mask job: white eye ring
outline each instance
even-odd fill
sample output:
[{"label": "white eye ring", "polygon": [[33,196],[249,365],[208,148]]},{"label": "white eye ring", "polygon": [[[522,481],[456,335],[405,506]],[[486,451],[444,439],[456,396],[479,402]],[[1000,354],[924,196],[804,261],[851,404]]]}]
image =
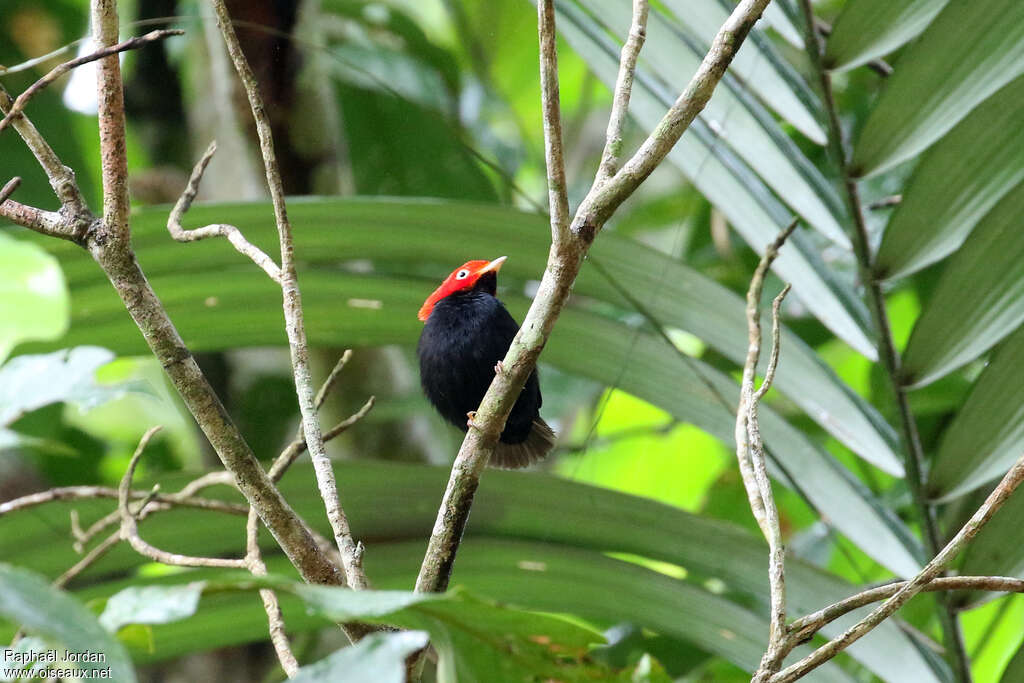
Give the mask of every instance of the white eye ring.
[{"label": "white eye ring", "polygon": [[461,269],[456,274],[456,280],[463,280],[469,276],[469,271],[466,269]]}]

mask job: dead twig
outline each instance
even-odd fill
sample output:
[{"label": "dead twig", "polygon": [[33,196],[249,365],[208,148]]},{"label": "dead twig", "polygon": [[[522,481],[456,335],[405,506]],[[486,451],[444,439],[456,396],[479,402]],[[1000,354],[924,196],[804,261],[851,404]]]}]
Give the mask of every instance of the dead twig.
[{"label": "dead twig", "polygon": [[11,120],[22,112],[30,99],[63,75],[81,65],[126,51],[139,48],[145,45],[177,35],[183,35],[185,31],[176,29],[154,30],[142,36],[131,38],[115,45],[103,48],[84,56],[60,64],[34,83],[17,98],[6,115],[0,122],[0,132],[10,124]]}]

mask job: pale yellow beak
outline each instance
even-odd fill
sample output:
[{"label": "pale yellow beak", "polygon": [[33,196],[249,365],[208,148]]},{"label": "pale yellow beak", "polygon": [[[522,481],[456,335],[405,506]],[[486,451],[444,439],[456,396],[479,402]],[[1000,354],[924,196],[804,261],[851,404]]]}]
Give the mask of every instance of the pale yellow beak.
[{"label": "pale yellow beak", "polygon": [[495,272],[499,271],[501,267],[506,260],[508,256],[503,256],[491,261],[478,271],[479,275],[489,272]]}]

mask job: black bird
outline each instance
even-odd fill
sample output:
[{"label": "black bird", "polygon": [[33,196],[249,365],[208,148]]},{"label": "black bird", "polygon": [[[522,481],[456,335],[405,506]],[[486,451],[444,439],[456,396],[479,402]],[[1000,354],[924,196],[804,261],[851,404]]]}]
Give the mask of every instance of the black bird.
[{"label": "black bird", "polygon": [[[497,273],[505,260],[504,256],[489,262],[482,260],[469,261],[457,269],[426,299],[417,316],[425,323],[417,348],[422,386],[428,399],[445,419],[465,431],[520,327],[496,297]],[[502,468],[521,468],[543,458],[554,446],[555,434],[539,415],[542,401],[537,374],[534,369],[513,407],[489,465]]]}]

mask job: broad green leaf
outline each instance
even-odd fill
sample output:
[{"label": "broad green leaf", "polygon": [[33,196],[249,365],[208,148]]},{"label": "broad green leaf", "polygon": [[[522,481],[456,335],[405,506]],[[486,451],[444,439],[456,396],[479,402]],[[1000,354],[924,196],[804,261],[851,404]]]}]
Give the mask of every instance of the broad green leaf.
[{"label": "broad green leaf", "polygon": [[1020,402],[1021,386],[1024,382],[1024,327],[1020,327],[1002,344],[975,383],[967,400],[945,432],[928,479],[929,493],[936,498],[949,499],[966,493],[993,479],[1001,477],[1024,451],[1024,402]]},{"label": "broad green leaf", "polygon": [[[688,421],[731,445],[734,431],[733,409],[739,390],[734,380],[700,362],[683,358],[659,337],[583,310],[567,309],[560,316],[558,330],[547,343],[544,359],[563,370],[621,388],[667,410],[680,420]],[[274,287],[258,269],[248,268],[225,280],[223,271],[150,276],[191,350],[199,351],[283,343],[282,315]],[[816,484],[803,487],[815,505],[870,555],[899,575],[915,574],[919,564],[913,536],[830,455],[766,407],[762,424],[767,445],[786,459],[786,465]],[[413,316],[428,289],[419,280],[351,275],[317,269],[302,275],[307,331],[311,344],[327,346],[371,346],[393,343],[413,344],[421,325]],[[81,332],[124,353],[141,352],[146,348],[104,283],[95,284],[102,294],[91,301],[89,322]],[[515,316],[522,317],[528,303],[519,296],[503,296]],[[587,355],[579,354],[578,339],[589,339]],[[707,382],[714,382],[715,392],[709,390]],[[88,288],[80,291],[91,299]]]},{"label": "broad green leaf", "polygon": [[190,584],[175,586],[144,586],[127,588],[110,597],[99,619],[101,625],[109,632],[115,633],[122,627],[129,624],[160,624],[187,618],[196,612],[204,586],[200,581]]},{"label": "broad green leaf", "polygon": [[[698,117],[669,154],[668,160],[685,173],[699,190],[726,215],[731,223],[753,249],[760,253],[791,220],[792,214],[774,196],[769,188]],[[780,277],[792,282],[796,294],[821,321],[840,337],[867,357],[873,358],[876,352],[868,331],[871,327],[866,308],[854,293],[850,283],[837,281],[834,269],[826,268],[809,239],[798,231],[789,241],[773,267]],[[618,53],[615,45],[594,32],[597,27],[572,4],[566,1],[558,3],[561,32],[605,84],[612,88],[617,74]],[[678,94],[639,70],[634,84],[629,112],[646,129],[653,130]]]},{"label": "broad green leaf", "polygon": [[1024,71],[1024,4],[1018,0],[975,0],[971,2],[950,2],[934,19],[919,40],[906,50],[898,62],[861,133],[854,152],[852,166],[858,175],[865,176],[882,171],[921,152],[944,135],[975,107]]},{"label": "broad green leaf", "polygon": [[103,348],[80,346],[74,348],[41,355],[26,355],[13,358],[0,368],[0,427],[11,424],[27,413],[46,405],[61,402],[74,402],[85,409],[120,395],[121,389],[97,385],[94,378],[97,369],[114,358],[114,354]]},{"label": "broad green leaf", "polygon": [[[760,30],[764,25],[760,24],[749,34],[743,50],[738,52],[730,66],[729,73],[809,139],[823,146],[827,138],[821,123],[823,118],[819,102],[804,80],[789,64]],[[663,4],[673,18],[693,33],[704,52],[727,19],[732,8],[717,0],[702,0],[698,2],[685,2],[681,0],[668,0]],[[798,47],[803,45],[802,35],[786,19],[782,12],[766,12],[763,19]],[[682,88],[684,84],[680,79],[687,78],[692,71],[679,65],[668,82]],[[603,13],[601,19],[614,28],[613,33],[621,37],[628,29],[629,21],[610,23]],[[650,51],[662,48],[649,33],[643,50]],[[649,29],[653,17],[662,13],[653,7],[649,20]],[[770,3],[769,10],[777,4]]]},{"label": "broad green leaf", "polygon": [[438,654],[437,679],[443,683],[476,683],[498,682],[518,683],[526,678],[570,680],[587,680],[586,672],[592,666],[582,659],[589,645],[604,642],[600,634],[560,617],[519,610],[478,599],[458,589],[439,595],[405,592],[383,591],[386,604],[392,604],[398,599],[406,604],[396,609],[373,603],[376,591],[354,592],[345,588],[290,583],[290,588],[314,611],[334,621],[361,620],[428,632],[434,649]]},{"label": "broad green leaf", "polygon": [[[425,274],[424,263],[437,264],[433,277],[449,272],[452,264],[492,253],[510,256],[501,273],[525,282],[543,271],[550,240],[545,218],[503,207],[429,200],[298,198],[289,201],[289,214],[296,226],[295,237],[304,296],[309,297],[312,284],[306,281],[306,269],[336,269],[342,262],[370,258],[396,273]],[[643,245],[606,230],[593,246],[589,255],[628,292],[649,293],[643,303],[665,326],[689,331],[738,364],[745,362],[747,333],[743,300],[711,279]],[[859,455],[890,474],[903,476],[896,434],[877,412],[839,379],[798,336],[783,327],[782,344],[786,350],[774,384],[814,420]],[[141,211],[133,220],[133,243],[145,271],[150,278],[193,272],[256,271],[222,239],[187,245],[173,243],[166,234],[164,209]],[[95,340],[96,324],[101,321],[120,326],[120,342],[138,351],[143,349],[109,284],[92,260],[74,246],[48,239],[47,246],[60,256],[74,299],[71,339]],[[354,291],[324,303],[322,324],[341,306],[345,314],[400,327],[385,342],[411,344],[419,333],[413,315],[421,302],[407,301],[398,308],[376,312],[352,307],[376,300],[377,279],[369,276]],[[228,221],[240,227],[251,241],[273,250],[277,239],[270,206],[263,203],[195,205],[189,214],[189,225]],[[585,264],[574,289],[580,295],[608,302],[632,313],[632,306],[599,272]],[[196,310],[219,318],[222,307],[217,292],[191,290],[188,311],[200,300],[207,309]],[[256,288],[248,293],[247,301],[256,297],[271,305],[279,297],[268,283],[249,278]],[[426,280],[405,285],[423,299],[435,285]],[[260,344],[283,344],[283,337],[272,331],[269,337],[259,332]],[[192,326],[172,309],[172,316],[186,333]],[[230,329],[233,336],[256,330],[251,326]],[[158,294],[165,300],[171,293],[159,285]]]},{"label": "broad green leaf", "polygon": [[773,29],[788,42],[796,48],[802,48],[805,46],[803,33],[794,23],[779,2],[771,2],[765,10],[762,16],[762,20]]},{"label": "broad green leaf", "polygon": [[17,240],[0,231],[0,364],[4,361],[11,349],[24,340],[54,340],[67,330],[69,318],[69,299],[62,272],[56,260],[37,245],[28,241]]},{"label": "broad green leaf", "polygon": [[903,369],[906,383],[915,387],[928,384],[976,358],[1013,331],[1024,319],[1024,242],[1020,235],[1020,218],[1024,213],[1024,184],[1021,184],[982,219],[966,243],[949,262],[916,323],[905,352]]},{"label": "broad green leaf", "polygon": [[[838,218],[845,215],[841,202],[834,188],[793,143],[770,114],[748,90],[746,84],[727,74],[700,116],[712,124],[726,142],[781,197],[814,227],[831,240],[845,247],[851,244]],[[645,48],[640,57],[641,68],[648,69],[665,83],[674,83],[682,74],[695,73],[706,49],[702,39],[710,40],[727,15],[714,1],[687,5],[714,9],[710,35],[695,39],[686,33],[696,17],[681,6],[676,9],[677,15],[688,27],[680,26],[656,8],[649,15]],[[586,2],[607,26],[629,26],[631,11],[628,3],[617,0],[587,0]]]},{"label": "broad green leaf", "polygon": [[88,655],[102,654],[102,661],[75,661],[74,666],[90,672],[97,678],[104,676],[112,680],[130,683],[137,679],[125,649],[101,627],[94,615],[77,600],[66,592],[53,588],[45,578],[27,570],[0,562],[0,614],[29,631],[57,642],[71,652]]},{"label": "broad green leaf", "polygon": [[1000,683],[1016,683],[1021,680],[1024,680],[1024,644],[1017,651],[1006,666],[1000,679]]},{"label": "broad green leaf", "polygon": [[405,683],[406,677],[405,658],[424,647],[428,641],[428,634],[420,631],[405,631],[396,633],[371,633],[352,646],[341,649],[319,661],[303,667],[289,680],[295,683],[320,683],[327,680],[336,683],[363,683],[370,680],[380,683]]},{"label": "broad green leaf", "polygon": [[850,69],[886,55],[914,38],[923,31],[949,0],[851,0],[845,4],[834,24],[832,32],[828,39],[825,54],[825,66],[836,71]]},{"label": "broad green leaf", "polygon": [[1020,144],[1020,122],[1024,114],[1024,75],[1013,81],[983,103],[922,157],[904,191],[902,201],[886,227],[876,261],[876,270],[881,277],[894,278],[909,274],[945,257],[961,245],[978,222],[1009,192],[1024,181],[1024,145]]}]

